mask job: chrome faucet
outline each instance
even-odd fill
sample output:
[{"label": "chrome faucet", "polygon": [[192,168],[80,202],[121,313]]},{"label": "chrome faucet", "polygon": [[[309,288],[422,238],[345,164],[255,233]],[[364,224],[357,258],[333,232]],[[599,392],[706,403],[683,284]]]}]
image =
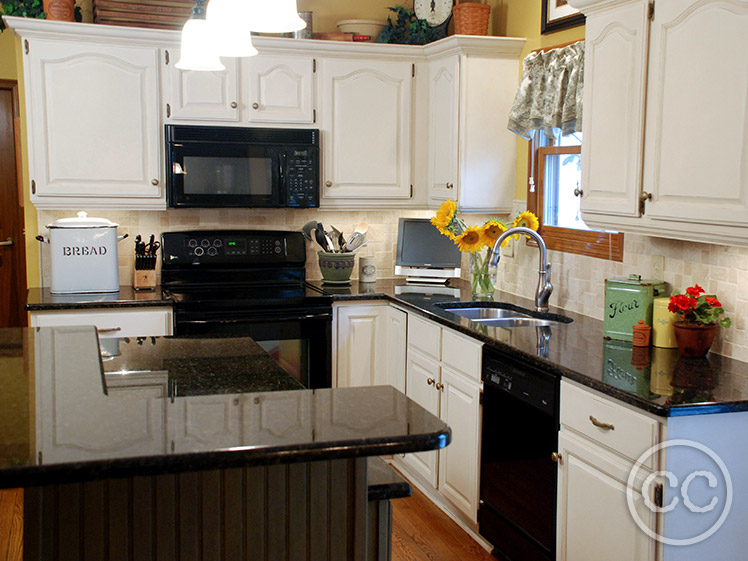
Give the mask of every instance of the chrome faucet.
[{"label": "chrome faucet", "polygon": [[534,230],[524,227],[514,227],[503,232],[497,239],[491,251],[490,266],[497,267],[500,259],[500,252],[501,244],[510,236],[517,234],[521,234],[529,236],[537,242],[540,254],[539,259],[539,278],[535,296],[535,301],[536,311],[541,312],[547,312],[549,308],[548,304],[553,288],[551,281],[551,263],[547,261],[547,247],[542,237]]}]

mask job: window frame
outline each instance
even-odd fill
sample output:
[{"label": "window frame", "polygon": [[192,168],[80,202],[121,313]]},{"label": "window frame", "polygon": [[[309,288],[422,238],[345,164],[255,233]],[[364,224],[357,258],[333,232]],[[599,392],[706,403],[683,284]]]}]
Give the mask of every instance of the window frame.
[{"label": "window frame", "polygon": [[593,230],[583,230],[543,225],[543,200],[545,188],[545,155],[581,153],[581,146],[556,146],[554,139],[549,139],[549,146],[540,146],[541,131],[537,131],[528,143],[528,175],[527,208],[537,216],[540,223],[538,231],[543,238],[548,249],[619,262],[623,262],[623,251],[624,237],[622,233]]}]

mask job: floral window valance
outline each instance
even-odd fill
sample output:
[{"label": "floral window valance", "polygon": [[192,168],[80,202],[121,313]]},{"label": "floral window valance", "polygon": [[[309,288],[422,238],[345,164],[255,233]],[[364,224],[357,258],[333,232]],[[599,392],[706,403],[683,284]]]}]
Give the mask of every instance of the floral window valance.
[{"label": "floral window valance", "polygon": [[522,78],[510,113],[508,125],[509,130],[528,140],[538,131],[543,131],[550,139],[582,130],[582,108],[584,65],[584,40],[562,48],[533,52],[524,59]]}]

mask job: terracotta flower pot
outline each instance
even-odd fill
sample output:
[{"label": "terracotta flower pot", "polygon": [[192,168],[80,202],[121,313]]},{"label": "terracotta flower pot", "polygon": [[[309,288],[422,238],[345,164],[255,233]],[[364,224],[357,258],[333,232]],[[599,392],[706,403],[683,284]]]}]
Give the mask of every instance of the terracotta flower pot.
[{"label": "terracotta flower pot", "polygon": [[75,0],[43,0],[44,11],[45,11],[47,20],[67,21],[71,22],[74,21]]},{"label": "terracotta flower pot", "polygon": [[681,355],[688,357],[702,357],[707,354],[713,342],[718,326],[716,323],[707,324],[693,323],[688,323],[680,321],[673,324],[677,344]]}]

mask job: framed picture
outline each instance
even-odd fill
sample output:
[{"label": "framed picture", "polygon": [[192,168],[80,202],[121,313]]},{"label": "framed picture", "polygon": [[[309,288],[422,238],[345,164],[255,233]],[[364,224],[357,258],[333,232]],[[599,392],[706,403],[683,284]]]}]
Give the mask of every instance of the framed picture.
[{"label": "framed picture", "polygon": [[544,34],[550,33],[584,24],[585,18],[583,14],[578,10],[568,5],[567,0],[541,0],[542,4],[542,12],[541,33]]}]

